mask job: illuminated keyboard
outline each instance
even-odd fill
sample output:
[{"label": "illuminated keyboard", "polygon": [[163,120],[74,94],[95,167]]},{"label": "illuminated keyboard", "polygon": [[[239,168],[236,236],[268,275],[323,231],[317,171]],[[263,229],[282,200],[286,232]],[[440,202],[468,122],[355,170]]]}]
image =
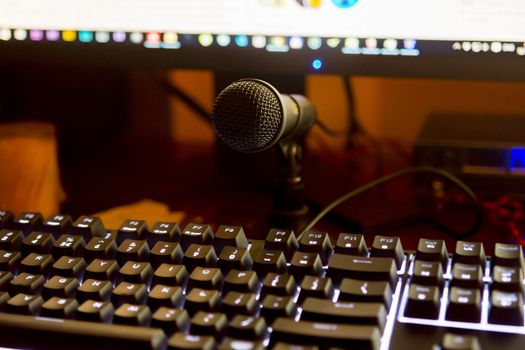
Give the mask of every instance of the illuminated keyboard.
[{"label": "illuminated keyboard", "polygon": [[23,349],[389,349],[523,349],[525,345],[523,286],[524,259],[521,246],[510,244],[495,244],[493,257],[486,256],[483,243],[458,241],[455,247],[446,247],[443,240],[420,239],[417,251],[405,251],[398,237],[378,236],[370,237],[369,247],[361,234],[340,233],[333,241],[328,233],[312,231],[297,236],[292,230],[271,229],[265,240],[250,240],[239,226],[212,227],[204,224],[188,224],[182,229],[173,222],[156,222],[151,227],[141,220],[126,220],[117,230],[107,230],[99,218],[83,216],[74,221],[68,216],[55,216],[45,219],[38,213],[23,213],[16,217],[8,212],[0,212],[0,347]]}]

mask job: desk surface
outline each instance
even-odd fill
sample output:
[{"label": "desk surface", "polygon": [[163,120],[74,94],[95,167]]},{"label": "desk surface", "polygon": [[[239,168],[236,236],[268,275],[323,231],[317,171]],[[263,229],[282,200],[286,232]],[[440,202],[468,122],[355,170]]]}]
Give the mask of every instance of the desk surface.
[{"label": "desk surface", "polygon": [[[272,226],[271,183],[266,175],[272,172],[271,159],[261,158],[255,168],[239,164],[225,162],[218,158],[212,147],[197,146],[193,147],[164,144],[150,144],[146,147],[131,140],[117,142],[62,168],[62,180],[68,197],[62,210],[74,216],[96,212],[148,198],[166,203],[174,211],[184,211],[186,215],[181,225],[191,222],[210,223],[215,229],[221,224],[240,225],[251,238],[264,238],[268,230]],[[344,212],[354,214],[349,220],[348,215],[330,214],[316,225],[316,229],[328,232],[335,238],[339,232],[353,232],[357,229],[366,235],[366,241],[370,245],[375,234],[394,235],[401,237],[405,249],[416,249],[419,237],[446,239],[448,250],[453,252],[455,240],[424,221],[415,219],[418,210],[407,181],[397,181],[389,186],[360,195],[347,204]],[[329,198],[333,198],[358,185],[340,178],[328,170],[319,172],[310,169],[322,169],[318,159],[313,167],[305,166],[306,195],[314,199],[319,190]],[[485,222],[478,233],[468,239],[485,243],[487,254],[491,254],[494,242],[505,242],[514,243],[514,239],[510,233],[492,226]],[[360,229],[354,225],[356,221],[366,224]],[[314,206],[310,213],[315,214],[319,208]]]}]

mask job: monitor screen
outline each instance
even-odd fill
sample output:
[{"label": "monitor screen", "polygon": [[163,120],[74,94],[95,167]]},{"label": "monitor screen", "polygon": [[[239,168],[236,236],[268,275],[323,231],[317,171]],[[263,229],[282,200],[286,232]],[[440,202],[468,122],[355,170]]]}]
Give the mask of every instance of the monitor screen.
[{"label": "monitor screen", "polygon": [[512,80],[525,80],[525,2],[521,0],[445,0],[441,1],[397,0],[124,0],[0,0],[0,56],[4,59],[49,59],[102,61],[125,65],[203,68],[233,70],[306,73],[313,72],[407,76],[428,76]]}]

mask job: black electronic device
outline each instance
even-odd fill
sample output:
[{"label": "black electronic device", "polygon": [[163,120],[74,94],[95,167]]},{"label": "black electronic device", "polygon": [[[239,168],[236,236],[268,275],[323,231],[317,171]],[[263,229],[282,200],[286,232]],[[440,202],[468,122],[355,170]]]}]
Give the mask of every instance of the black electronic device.
[{"label": "black electronic device", "polygon": [[203,68],[245,74],[286,73],[303,75],[310,72],[362,75],[436,77],[511,80],[525,80],[525,28],[522,24],[525,4],[520,1],[492,2],[478,1],[423,2],[415,0],[392,1],[386,0],[377,1],[357,0],[349,1],[321,0],[315,1],[265,0],[193,1],[189,0],[167,1],[162,0],[115,2],[77,0],[68,2],[27,0],[13,1],[0,1],[0,62],[9,63],[61,62],[70,64],[152,68],[171,67]]},{"label": "black electronic device", "polygon": [[148,349],[152,350],[191,349],[295,349],[305,346],[326,350],[334,348],[347,349],[395,350],[411,348],[424,350],[447,349],[522,349],[525,339],[523,289],[523,250],[519,244],[489,244],[477,241],[458,241],[452,245],[441,239],[419,238],[416,250],[406,250],[400,237],[341,233],[337,236],[315,230],[299,233],[289,229],[271,229],[264,240],[249,239],[250,233],[237,226],[187,223],[182,230],[177,223],[160,221],[150,226],[142,220],[125,220],[119,229],[107,230],[99,218],[84,215],[68,225],[56,225],[56,216],[37,222],[28,219],[42,214],[0,211],[0,347],[22,349]]},{"label": "black electronic device", "polygon": [[516,198],[525,199],[525,117],[514,115],[503,116],[477,115],[439,115],[435,114],[428,117],[419,136],[415,146],[415,161],[417,165],[435,166],[448,170],[462,178],[467,184],[479,194],[492,197],[505,195],[509,195]]}]

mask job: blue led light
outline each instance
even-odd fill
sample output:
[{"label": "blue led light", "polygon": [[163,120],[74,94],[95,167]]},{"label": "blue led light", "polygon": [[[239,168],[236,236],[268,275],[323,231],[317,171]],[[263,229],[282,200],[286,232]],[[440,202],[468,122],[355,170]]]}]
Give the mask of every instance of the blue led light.
[{"label": "blue led light", "polygon": [[511,170],[519,170],[517,169],[525,170],[525,147],[512,147],[510,151],[509,164],[510,171]]},{"label": "blue led light", "polygon": [[319,70],[322,66],[322,61],[320,59],[316,59],[312,62],[312,66],[315,70]]},{"label": "blue led light", "polygon": [[246,47],[249,43],[249,41],[248,36],[244,35],[237,35],[235,38],[235,43],[236,43],[238,47]]}]

